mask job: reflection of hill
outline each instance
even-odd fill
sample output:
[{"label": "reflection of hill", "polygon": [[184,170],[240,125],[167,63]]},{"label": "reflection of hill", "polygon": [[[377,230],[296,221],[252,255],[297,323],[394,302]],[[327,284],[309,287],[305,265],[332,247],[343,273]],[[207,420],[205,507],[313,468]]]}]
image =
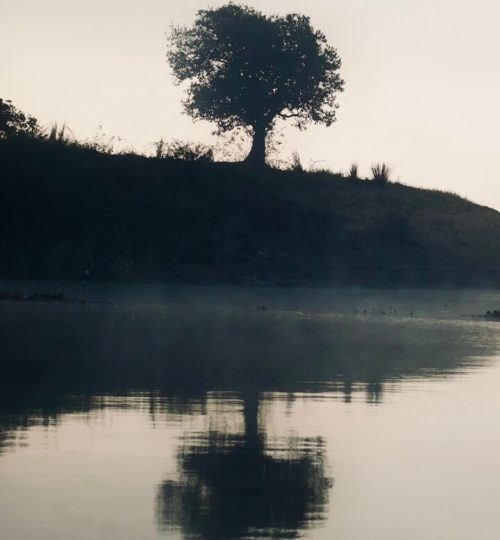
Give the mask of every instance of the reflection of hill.
[{"label": "reflection of hill", "polygon": [[497,348],[496,338],[488,324],[453,321],[360,319],[345,317],[306,315],[295,312],[257,312],[251,309],[243,310],[174,306],[142,307],[17,305],[11,306],[1,305],[0,310],[0,340],[2,347],[1,370],[4,377],[56,381],[64,388],[95,394],[108,391],[161,389],[170,394],[201,396],[208,390],[239,390],[243,389],[292,391],[306,388],[310,382],[324,384],[341,383],[348,393],[357,383],[381,385],[387,380],[406,376],[448,374],[470,363],[472,358],[490,354]]},{"label": "reflection of hill", "polygon": [[313,450],[309,441],[302,446],[295,443],[292,450],[286,440],[282,442],[282,450],[278,456],[266,452],[262,434],[257,431],[257,405],[255,399],[247,396],[245,402],[245,434],[237,436],[214,432],[201,433],[181,448],[179,456],[179,480],[167,480],[160,486],[157,498],[157,517],[160,527],[165,529],[180,528],[185,538],[221,539],[241,538],[253,533],[261,537],[284,538],[295,538],[301,529],[312,526],[322,519],[328,500],[328,493],[332,481],[325,474],[322,441],[316,441]]},{"label": "reflection of hill", "polygon": [[86,412],[106,405],[99,396],[110,394],[148,393],[151,397],[151,409],[180,415],[203,409],[208,391],[215,390],[254,392],[276,391],[289,392],[325,389],[342,392],[348,401],[355,392],[364,391],[369,402],[382,399],[386,381],[413,376],[429,377],[449,375],[466,368],[497,351],[497,338],[489,323],[483,322],[358,318],[288,312],[257,311],[253,309],[227,310],[212,306],[199,306],[194,302],[189,306],[105,306],[0,304],[0,342],[3,346],[0,361],[0,432],[1,446],[8,444],[8,433],[17,428],[29,427],[30,422],[45,423],[57,421],[59,415],[70,411]]},{"label": "reflection of hill", "polygon": [[12,444],[16,434],[22,437],[24,432],[34,426],[48,426],[57,424],[62,415],[75,412],[86,413],[102,407],[98,399],[85,395],[74,396],[62,391],[60,386],[47,383],[40,384],[29,382],[22,384],[4,379],[0,381],[0,454]]}]

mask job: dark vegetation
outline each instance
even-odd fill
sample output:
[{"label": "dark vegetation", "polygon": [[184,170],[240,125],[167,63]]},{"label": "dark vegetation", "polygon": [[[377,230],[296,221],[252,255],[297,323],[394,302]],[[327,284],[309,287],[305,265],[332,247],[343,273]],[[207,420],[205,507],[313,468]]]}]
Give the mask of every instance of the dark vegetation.
[{"label": "dark vegetation", "polygon": [[500,216],[496,211],[474,204],[448,193],[418,189],[387,181],[359,179],[353,169],[346,177],[325,171],[308,172],[295,165],[292,170],[256,169],[237,163],[212,163],[209,156],[201,159],[181,155],[152,158],[136,155],[110,155],[66,139],[18,135],[0,140],[0,277],[96,279],[155,279],[189,282],[229,282],[246,284],[315,285],[354,283],[379,285],[498,284],[500,280]]},{"label": "dark vegetation", "polygon": [[42,131],[35,117],[25,114],[14,106],[11,100],[4,100],[0,98],[0,139],[15,137],[38,137],[42,135]]}]

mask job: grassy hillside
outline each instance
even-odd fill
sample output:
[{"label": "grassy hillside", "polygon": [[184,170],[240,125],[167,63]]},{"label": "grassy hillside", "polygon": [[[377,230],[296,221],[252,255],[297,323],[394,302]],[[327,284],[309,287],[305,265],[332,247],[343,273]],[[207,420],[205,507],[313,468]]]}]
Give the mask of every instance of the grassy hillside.
[{"label": "grassy hillside", "polygon": [[230,282],[248,284],[315,285],[337,284],[395,285],[500,285],[500,214],[447,193],[418,189],[398,184],[379,185],[365,180],[350,180],[331,173],[268,170],[257,171],[240,164],[197,162],[150,158],[134,155],[106,155],[91,149],[44,140],[17,139],[0,141],[0,277],[91,279],[130,278],[198,282]]}]

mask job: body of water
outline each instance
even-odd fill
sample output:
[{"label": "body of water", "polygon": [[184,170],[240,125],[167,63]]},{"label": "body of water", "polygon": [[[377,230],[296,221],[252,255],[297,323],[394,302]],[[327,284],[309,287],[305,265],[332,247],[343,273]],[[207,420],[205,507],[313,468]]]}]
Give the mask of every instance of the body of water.
[{"label": "body of water", "polygon": [[[500,293],[485,291],[366,291],[98,286],[69,286],[69,295],[86,300],[82,303],[0,302],[0,537],[10,540],[163,539],[215,539],[300,538],[349,540],[498,539],[500,496],[500,385],[499,324],[477,316],[500,306]],[[22,284],[24,288],[44,292],[50,285]]]}]

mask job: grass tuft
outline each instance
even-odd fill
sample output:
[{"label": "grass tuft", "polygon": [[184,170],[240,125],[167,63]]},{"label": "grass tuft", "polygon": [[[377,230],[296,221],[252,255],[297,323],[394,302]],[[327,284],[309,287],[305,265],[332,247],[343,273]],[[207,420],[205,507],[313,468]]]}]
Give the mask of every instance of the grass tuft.
[{"label": "grass tuft", "polygon": [[352,163],[350,167],[348,177],[349,180],[357,180],[359,179],[359,175],[358,166],[356,163]]},{"label": "grass tuft", "polygon": [[382,185],[386,184],[390,181],[390,177],[391,169],[387,164],[383,163],[377,163],[371,167],[373,177],[373,181],[378,184]]}]

